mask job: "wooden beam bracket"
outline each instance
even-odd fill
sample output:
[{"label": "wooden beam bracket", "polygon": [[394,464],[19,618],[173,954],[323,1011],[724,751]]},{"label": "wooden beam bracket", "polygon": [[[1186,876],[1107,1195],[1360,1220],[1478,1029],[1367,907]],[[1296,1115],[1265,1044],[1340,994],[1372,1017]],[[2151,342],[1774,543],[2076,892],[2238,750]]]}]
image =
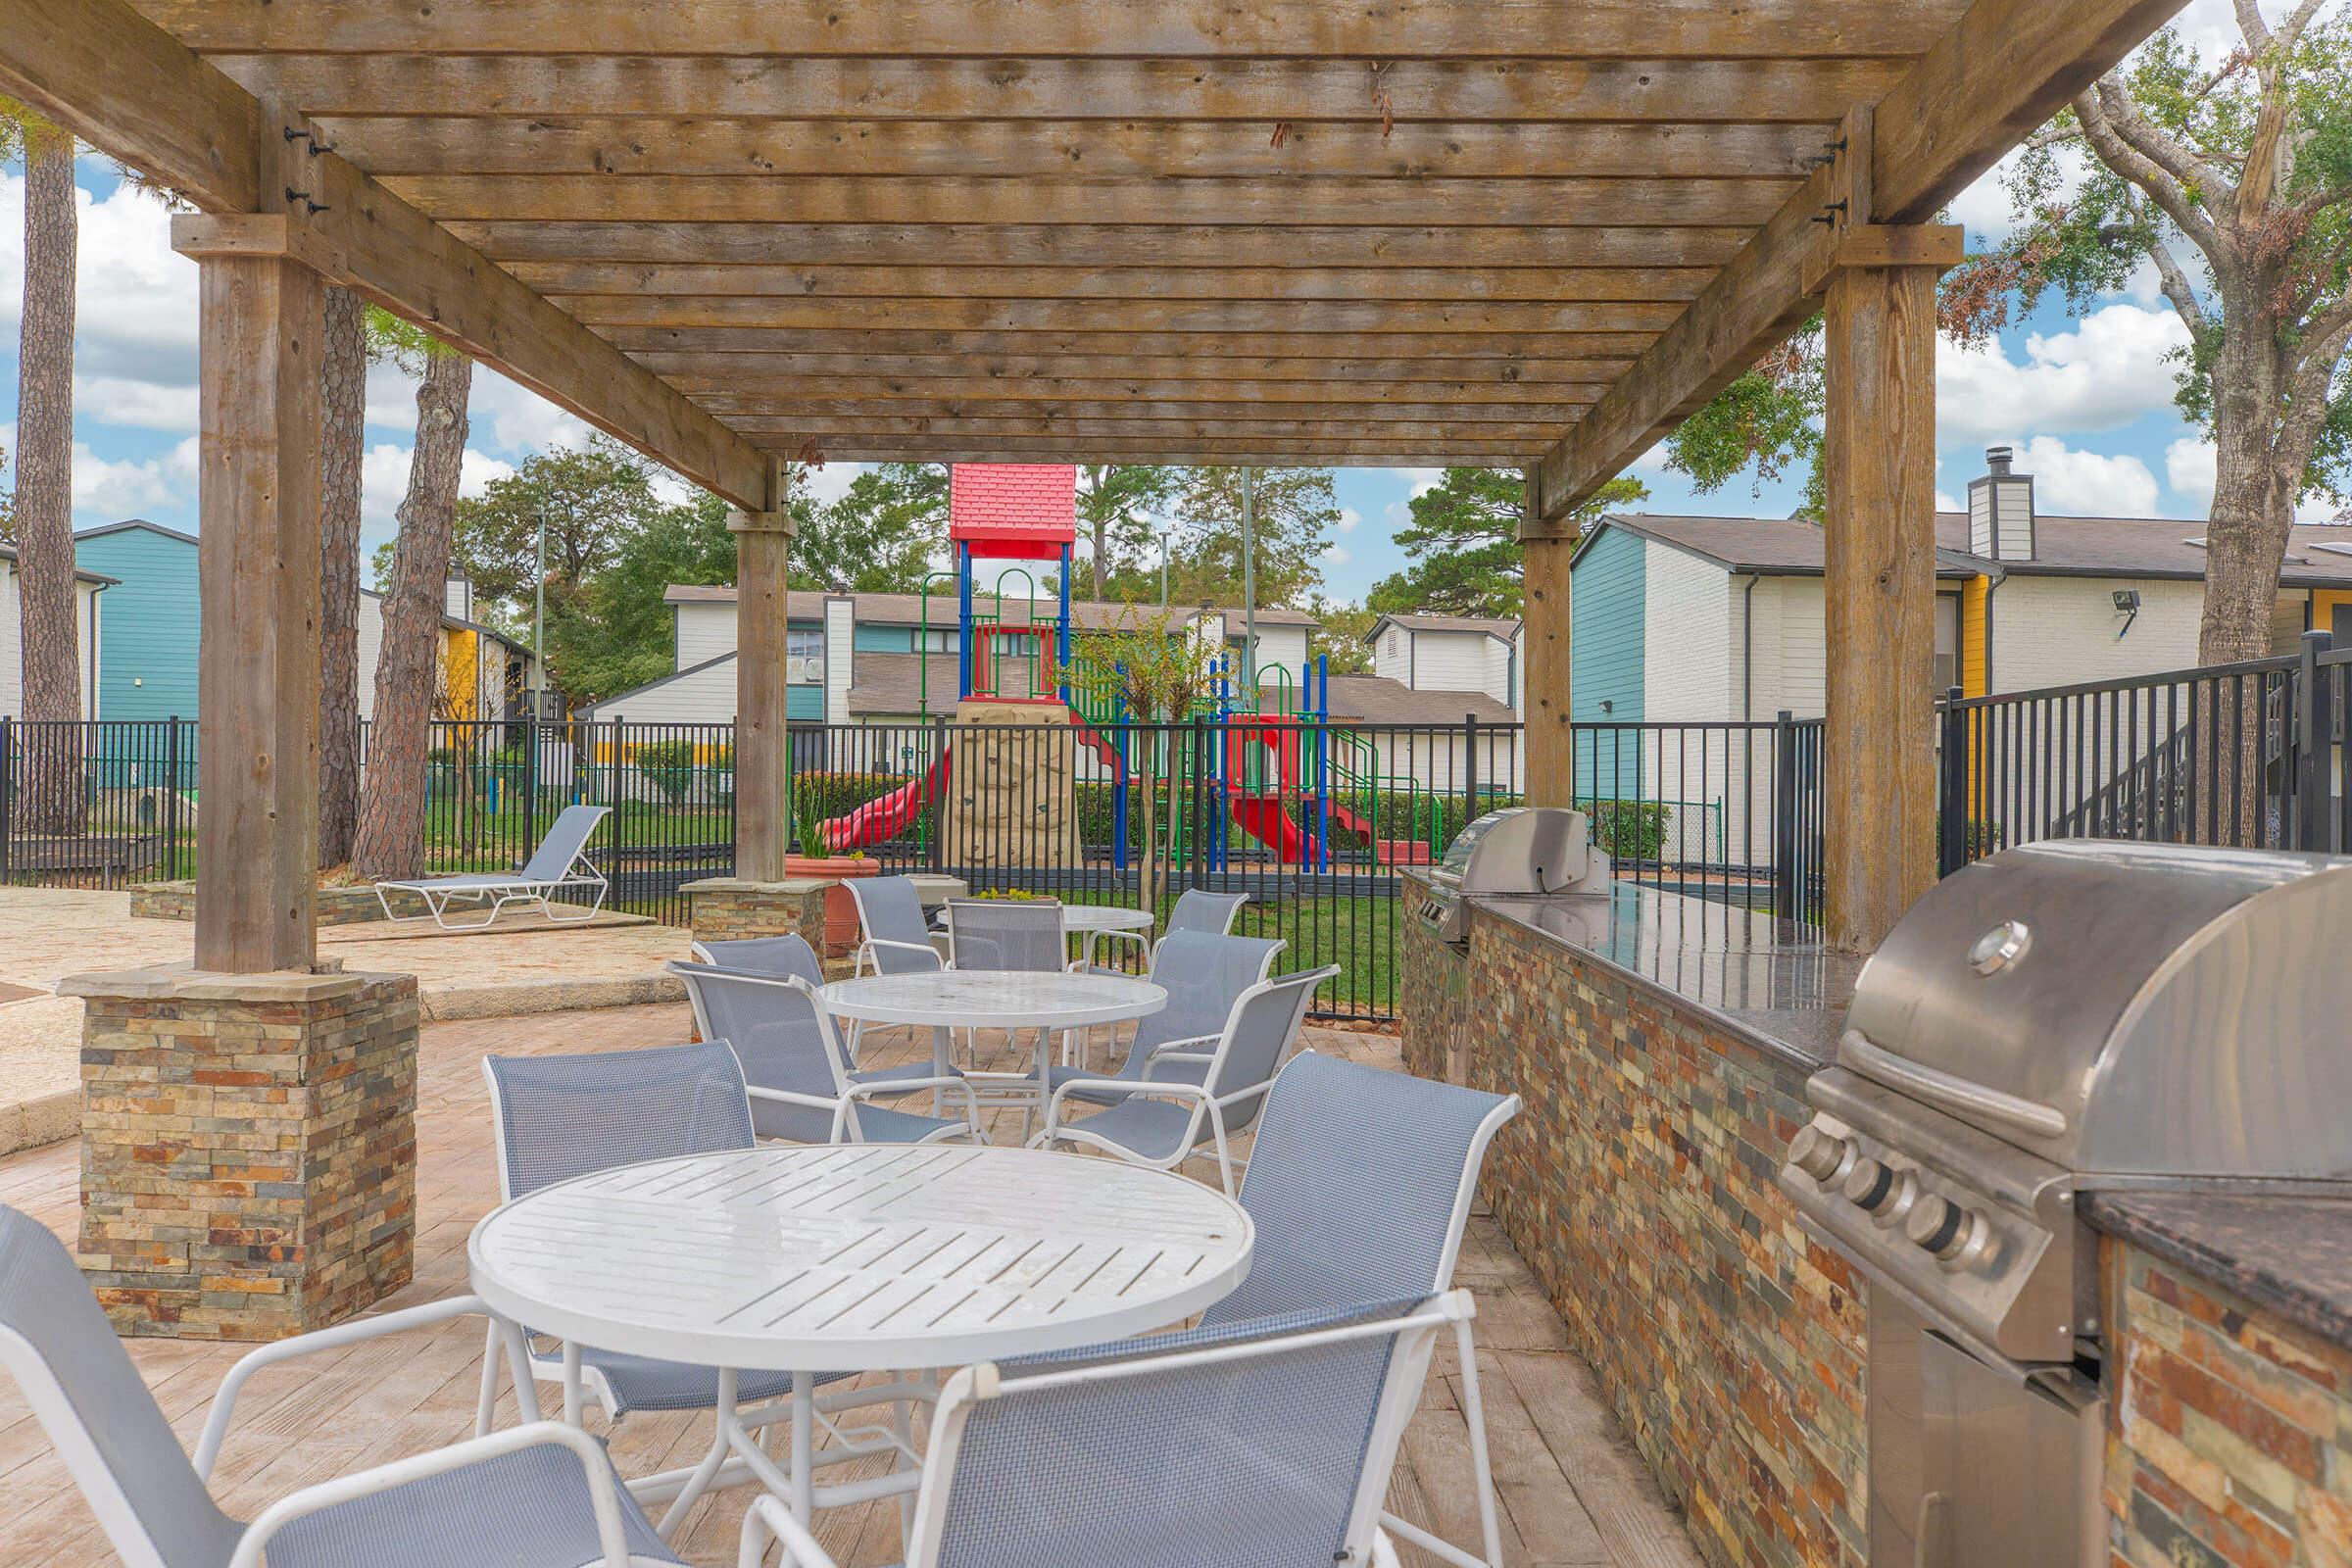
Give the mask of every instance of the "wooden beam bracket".
[{"label": "wooden beam bracket", "polygon": [[1958,225],[1867,223],[1838,229],[1808,261],[1802,285],[1808,297],[1823,294],[1835,272],[1849,270],[1881,270],[1915,267],[1931,268],[1939,273],[1960,264],[1965,255],[1965,230]]},{"label": "wooden beam bracket", "polygon": [[797,536],[797,526],[790,510],[779,510],[752,512],[732,507],[727,514],[727,527],[735,534],[763,534],[780,535],[787,539]]}]

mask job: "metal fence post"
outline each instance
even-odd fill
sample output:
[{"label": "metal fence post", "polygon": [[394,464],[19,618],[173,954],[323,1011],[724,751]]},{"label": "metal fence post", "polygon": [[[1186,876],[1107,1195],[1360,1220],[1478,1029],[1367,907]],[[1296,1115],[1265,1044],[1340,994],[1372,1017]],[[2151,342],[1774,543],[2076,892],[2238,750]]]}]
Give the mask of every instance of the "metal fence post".
[{"label": "metal fence post", "polygon": [[1475,712],[1465,713],[1463,724],[1464,764],[1463,769],[1464,801],[1464,826],[1479,815],[1477,800],[1479,773],[1476,748],[1479,737],[1479,723]]},{"label": "metal fence post", "polygon": [[1774,818],[1773,888],[1775,916],[1784,919],[1796,919],[1798,904],[1797,895],[1798,858],[1795,851],[1798,835],[1798,811],[1796,781],[1795,733],[1792,710],[1784,709],[1777,712],[1774,728]]},{"label": "metal fence post", "polygon": [[1942,709],[1938,811],[1938,852],[1939,875],[1947,875],[1967,864],[1971,848],[1968,839],[1966,746],[1967,712],[1961,709],[1962,688],[1949,687]]},{"label": "metal fence post", "polygon": [[535,852],[538,839],[537,815],[541,761],[540,751],[542,740],[537,710],[535,704],[525,718],[526,758],[523,780],[523,842],[526,847],[525,858]]},{"label": "metal fence post", "polygon": [[[1195,713],[1193,717],[1191,781],[1193,797],[1192,807],[1193,828],[1190,857],[1193,887],[1203,886],[1202,871],[1207,851],[1210,820],[1206,786],[1209,756],[1209,741],[1205,714]],[[1219,800],[1214,809],[1223,810],[1223,803]]]},{"label": "metal fence post", "polygon": [[[928,801],[932,829],[929,835],[929,862],[931,871],[936,874],[945,870],[944,842],[947,810],[944,796],[946,787],[952,786],[953,767],[949,765],[941,775],[942,788],[933,790]],[[930,766],[934,771],[941,770],[948,757],[949,737],[948,718],[944,713],[933,716],[934,740]]]},{"label": "metal fence post", "polygon": [[9,876],[14,831],[14,808],[16,796],[16,760],[17,742],[15,720],[8,715],[0,714],[0,881],[5,881]]},{"label": "metal fence post", "polygon": [[2328,631],[2314,630],[2301,634],[2298,663],[2291,676],[2294,682],[2294,760],[2291,774],[2293,797],[2289,812],[2292,847],[2302,851],[2318,851],[2326,849],[2328,825],[2330,818],[2328,715],[2322,693],[2323,674],[2319,657],[2330,650],[2331,638]]},{"label": "metal fence post", "polygon": [[165,824],[167,848],[167,880],[179,880],[180,847],[179,835],[180,774],[179,742],[180,720],[175,713],[167,720]]}]

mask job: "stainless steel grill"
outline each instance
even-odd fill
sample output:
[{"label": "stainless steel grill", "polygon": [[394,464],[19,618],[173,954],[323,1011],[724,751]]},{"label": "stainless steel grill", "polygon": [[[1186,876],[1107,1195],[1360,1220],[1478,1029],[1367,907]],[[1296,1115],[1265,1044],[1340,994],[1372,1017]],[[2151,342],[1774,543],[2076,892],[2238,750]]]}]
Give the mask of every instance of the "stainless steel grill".
[{"label": "stainless steel grill", "polygon": [[1470,822],[1454,840],[1437,866],[1425,875],[1429,890],[1414,913],[1446,943],[1458,946],[1467,941],[1468,899],[1475,896],[1606,893],[1611,877],[1610,858],[1592,845],[1587,814],[1560,808],[1522,807],[1494,810]]},{"label": "stainless steel grill", "polygon": [[[2352,1055],[2342,1039],[2352,1008],[2352,970],[2339,950],[2352,921],[2352,859],[2103,841],[2056,841],[2003,853],[1948,877],[1920,901],[1863,968],[1835,1064],[1808,1084],[1816,1115],[1793,1139],[1779,1180],[1810,1225],[1864,1270],[1871,1284],[1872,1560],[1991,1561],[2004,1550],[2036,1562],[2103,1561],[2095,1543],[2095,1447],[2082,1434],[2098,1410],[2101,1335],[2095,1243],[2077,1214],[2077,1195],[2100,1187],[2226,1187],[2352,1179]],[[1966,1500],[1999,1466],[1951,1446],[1969,1434],[2088,1463],[2046,1462],[2028,1481],[2046,1507],[2008,1499]]]}]

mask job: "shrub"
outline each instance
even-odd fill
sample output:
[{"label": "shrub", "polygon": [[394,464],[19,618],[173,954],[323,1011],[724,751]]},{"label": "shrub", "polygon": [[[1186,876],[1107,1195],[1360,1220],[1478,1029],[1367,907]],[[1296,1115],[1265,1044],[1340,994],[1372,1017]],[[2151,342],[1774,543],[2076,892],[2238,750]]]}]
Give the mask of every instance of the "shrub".
[{"label": "shrub", "polygon": [[635,751],[634,763],[640,773],[660,790],[670,805],[675,806],[683,802],[692,783],[694,763],[694,747],[685,738],[642,743]]}]

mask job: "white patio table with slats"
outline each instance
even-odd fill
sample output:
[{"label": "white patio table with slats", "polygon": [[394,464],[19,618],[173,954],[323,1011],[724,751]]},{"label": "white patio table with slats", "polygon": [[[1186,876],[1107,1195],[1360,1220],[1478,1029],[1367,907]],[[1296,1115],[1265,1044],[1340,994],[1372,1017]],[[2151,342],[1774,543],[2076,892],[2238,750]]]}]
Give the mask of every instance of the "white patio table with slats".
[{"label": "white patio table with slats", "polygon": [[1147,980],[1095,974],[945,970],[858,977],[830,983],[818,990],[819,1002],[833,1016],[872,1025],[909,1025],[933,1029],[933,1074],[944,1076],[950,1069],[952,1029],[1038,1030],[1034,1083],[1046,1083],[1052,1034],[1134,1020],[1163,1009],[1169,997],[1165,989]]},{"label": "white patio table with slats", "polygon": [[[500,1206],[476,1226],[467,1245],[472,1290],[507,1319],[576,1345],[723,1368],[717,1438],[687,1502],[733,1457],[808,1520],[812,1509],[911,1490],[915,1471],[820,1490],[813,1485],[814,1375],[831,1371],[926,1370],[1106,1342],[1178,1323],[1226,1296],[1248,1275],[1254,1232],[1247,1212],[1215,1190],[1175,1175],[1112,1161],[1017,1149],[858,1146],[757,1148],[628,1165],[541,1189]],[[793,1373],[789,1474],[764,1450],[734,1405],[735,1374],[748,1369]]]}]

